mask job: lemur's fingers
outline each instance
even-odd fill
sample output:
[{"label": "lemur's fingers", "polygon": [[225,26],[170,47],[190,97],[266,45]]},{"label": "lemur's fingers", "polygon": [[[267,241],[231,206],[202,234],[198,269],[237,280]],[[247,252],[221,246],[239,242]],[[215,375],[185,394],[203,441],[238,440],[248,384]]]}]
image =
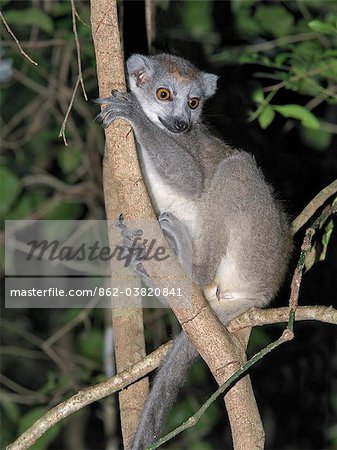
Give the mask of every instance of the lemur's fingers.
[{"label": "lemur's fingers", "polygon": [[113,91],[111,96],[107,98],[98,98],[93,101],[96,103],[105,106],[102,112],[96,116],[95,120],[101,123],[104,128],[108,128],[115,119],[121,118],[128,119],[132,113],[133,109],[132,98],[129,93],[125,92]]},{"label": "lemur's fingers", "polygon": [[123,217],[120,217],[118,223],[117,221],[116,227],[120,229],[123,239],[123,243],[122,247],[126,256],[131,256],[132,268],[138,272],[134,267],[134,262],[139,262],[139,260],[144,260],[146,255],[146,246],[143,242],[139,242],[137,238],[143,235],[143,231],[141,229],[133,230],[129,229],[123,222]]},{"label": "lemur's fingers", "polygon": [[159,218],[159,222],[167,221],[171,222],[175,220],[177,220],[175,216],[172,213],[168,212],[164,212],[160,214]]},{"label": "lemur's fingers", "polygon": [[121,99],[127,101],[131,100],[130,99],[129,93],[125,92],[121,92],[116,90],[112,90],[111,93],[111,95],[112,96],[103,98],[99,97],[97,98],[92,100],[94,103],[102,105],[110,104],[114,102],[114,100]]},{"label": "lemur's fingers", "polygon": [[97,104],[107,104],[111,103],[112,99],[112,95],[111,97],[105,98],[99,98],[93,99],[93,102]]},{"label": "lemur's fingers", "polygon": [[102,124],[103,127],[106,128],[109,126],[116,117],[113,110],[109,107],[105,109],[100,113],[96,116],[94,120]]},{"label": "lemur's fingers", "polygon": [[116,227],[120,229],[123,237],[135,237],[142,236],[143,234],[143,230],[139,229],[133,230],[129,229],[124,223],[120,222],[119,221],[116,225]]}]

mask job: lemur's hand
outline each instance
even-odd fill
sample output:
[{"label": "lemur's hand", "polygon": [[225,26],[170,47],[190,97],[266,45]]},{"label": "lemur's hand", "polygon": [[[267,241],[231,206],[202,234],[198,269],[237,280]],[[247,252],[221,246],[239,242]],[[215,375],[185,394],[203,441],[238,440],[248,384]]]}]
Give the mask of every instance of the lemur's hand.
[{"label": "lemur's hand", "polygon": [[113,89],[111,97],[105,98],[98,98],[94,102],[102,105],[107,105],[105,109],[101,113],[97,115],[96,120],[102,123],[103,128],[107,128],[115,119],[119,118],[129,120],[132,118],[132,115],[137,107],[137,105],[133,95],[128,92],[120,92]]},{"label": "lemur's hand", "polygon": [[119,248],[123,249],[123,258],[125,261],[125,267],[129,266],[132,270],[143,278],[149,277],[143,266],[141,261],[145,260],[146,254],[146,247],[144,243],[138,241],[138,238],[143,235],[143,231],[139,229],[135,230],[131,230],[124,224],[124,220],[121,214],[116,224],[119,229],[123,238],[123,245]]}]

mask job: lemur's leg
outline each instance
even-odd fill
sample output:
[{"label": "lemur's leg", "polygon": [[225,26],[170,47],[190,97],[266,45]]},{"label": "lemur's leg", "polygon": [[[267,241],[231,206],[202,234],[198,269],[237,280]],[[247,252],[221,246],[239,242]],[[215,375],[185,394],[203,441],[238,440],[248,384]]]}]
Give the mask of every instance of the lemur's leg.
[{"label": "lemur's leg", "polygon": [[[171,213],[163,212],[159,218],[160,225],[171,247],[176,254],[182,266],[187,274],[190,275],[194,282],[200,286],[205,286],[212,282],[218,265],[219,263],[215,260],[208,260],[213,256],[208,253],[203,252],[200,256],[194,251],[192,240],[184,224],[180,221]],[[206,240],[209,237],[202,235],[200,239]],[[209,269],[207,272],[206,268]]]},{"label": "lemur's leg", "polygon": [[[101,122],[104,128],[107,128],[115,119],[120,118],[127,120],[132,126],[138,142],[146,151],[159,174],[174,188],[180,189],[189,197],[200,195],[203,188],[203,178],[202,169],[197,159],[187,152],[182,150],[181,147],[171,135],[160,128],[150,121],[144,113],[138,102],[132,93],[122,93],[117,91],[113,91],[111,97],[103,99],[97,99],[96,102],[107,107],[95,118]],[[179,167],[183,168],[189,167],[189,171],[180,172],[177,168],[176,160],[180,161]]]}]

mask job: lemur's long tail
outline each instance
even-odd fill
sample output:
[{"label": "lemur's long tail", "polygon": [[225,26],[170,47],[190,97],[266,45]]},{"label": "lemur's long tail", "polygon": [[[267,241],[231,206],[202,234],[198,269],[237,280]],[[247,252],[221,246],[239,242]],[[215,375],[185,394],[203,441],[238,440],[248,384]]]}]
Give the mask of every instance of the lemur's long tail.
[{"label": "lemur's long tail", "polygon": [[150,393],[145,403],[140,422],[134,438],[132,450],[143,450],[150,444],[159,438],[166,416],[175,402],[179,391],[183,384],[186,378],[186,373],[193,360],[199,355],[188,339],[183,331],[175,339],[171,350],[164,360],[156,376]]}]

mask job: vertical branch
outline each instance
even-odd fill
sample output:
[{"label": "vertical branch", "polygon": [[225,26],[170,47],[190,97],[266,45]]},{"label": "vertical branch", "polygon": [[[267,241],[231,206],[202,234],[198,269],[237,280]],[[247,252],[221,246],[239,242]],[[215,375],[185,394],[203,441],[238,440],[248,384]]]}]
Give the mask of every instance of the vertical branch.
[{"label": "vertical branch", "polygon": [[146,26],[146,30],[148,49],[150,51],[152,47],[152,44],[155,38],[155,28],[154,24],[155,16],[155,6],[153,0],[145,0],[145,14]]},{"label": "vertical branch", "polygon": [[[143,207],[139,199],[148,196],[143,185],[136,182],[141,178],[138,166],[134,140],[130,127],[126,122],[116,121],[106,132],[106,139],[105,154],[103,164],[103,183],[107,220],[116,220],[121,211],[127,220],[143,214]],[[110,95],[111,89],[126,90],[124,70],[124,61],[122,55],[118,22],[116,0],[91,0],[91,18],[92,32],[95,48],[100,96],[105,97]],[[141,308],[114,310],[112,315],[117,371],[122,371],[145,357],[145,344],[143,326],[143,317]],[[124,447],[128,448],[139,419],[148,390],[148,381],[146,377],[122,391],[119,396],[122,430]]]}]

